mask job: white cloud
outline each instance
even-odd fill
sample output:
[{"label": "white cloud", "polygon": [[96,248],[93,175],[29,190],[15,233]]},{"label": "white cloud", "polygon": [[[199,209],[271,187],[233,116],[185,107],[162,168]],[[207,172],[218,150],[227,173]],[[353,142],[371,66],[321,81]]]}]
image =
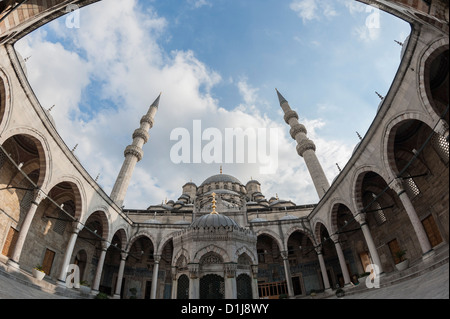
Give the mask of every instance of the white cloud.
[{"label": "white cloud", "polygon": [[195,8],[199,8],[205,6],[212,6],[212,5],[209,1],[205,0],[188,0],[188,3]]},{"label": "white cloud", "polygon": [[299,17],[303,19],[304,22],[313,20],[320,19],[321,15],[327,18],[330,18],[338,15],[337,11],[333,7],[328,0],[295,0],[290,3],[290,9],[296,12]]},{"label": "white cloud", "polygon": [[[166,31],[167,21],[152,11],[142,12],[135,1],[107,0],[81,10],[82,27],[76,32],[65,30],[63,21],[55,21],[52,26],[59,35],[64,34],[64,40],[75,44],[75,51],[71,52],[60,44],[50,42],[44,33],[36,32],[21,41],[16,47],[24,56],[33,55],[28,64],[29,80],[42,104],[50,106],[56,104],[53,114],[60,134],[69,146],[79,144],[76,153],[83,165],[94,178],[100,172],[99,182],[108,194],[112,188],[123,161],[123,150],[132,141],[131,136],[148,107],[162,90],[163,92],[154,125],[150,132],[150,140],[144,147],[144,159],[136,166],[124,205],[129,208],[145,208],[151,204],[157,204],[166,198],[176,200],[181,194],[181,187],[191,179],[198,185],[209,176],[218,173],[220,164],[174,164],[170,158],[170,150],[175,142],[170,140],[170,132],[177,127],[185,128],[192,133],[193,120],[201,120],[203,129],[213,127],[222,132],[227,128],[278,128],[278,169],[276,174],[259,175],[260,164],[223,164],[224,172],[235,176],[245,184],[251,177],[259,179],[262,184],[263,192],[269,198],[277,193],[280,197],[290,199],[299,204],[312,203],[318,199],[303,160],[297,155],[295,142],[291,139],[282,115],[274,120],[257,111],[256,105],[267,103],[258,96],[259,89],[251,85],[245,77],[236,82],[236,86],[242,98],[242,103],[230,110],[223,109],[211,95],[211,90],[222,81],[221,76],[198,59],[193,51],[180,51],[166,52],[158,45],[158,40]],[[335,161],[343,163],[348,156],[349,150],[338,142],[321,140],[316,132],[326,123],[319,120],[303,120],[318,148],[317,153],[329,178],[336,175]],[[105,108],[86,116],[78,107],[88,90],[96,90],[97,95],[115,103],[115,107]],[[307,16],[315,11],[303,7]]]}]

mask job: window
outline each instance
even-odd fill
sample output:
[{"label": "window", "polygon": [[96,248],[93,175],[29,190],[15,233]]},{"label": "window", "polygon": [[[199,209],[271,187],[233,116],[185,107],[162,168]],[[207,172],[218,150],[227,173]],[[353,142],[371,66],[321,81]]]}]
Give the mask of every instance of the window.
[{"label": "window", "polygon": [[445,164],[449,164],[449,142],[440,134],[435,133],[437,134],[434,134],[431,140],[431,143],[433,147],[441,159]]},{"label": "window", "polygon": [[408,172],[408,175],[405,180],[405,190],[411,199],[415,198],[416,196],[420,194],[420,191],[417,185],[414,180]]},{"label": "window", "polygon": [[380,225],[387,221],[386,217],[379,203],[378,202],[374,202],[373,206],[376,211],[374,212],[374,216],[376,221],[378,225]]}]

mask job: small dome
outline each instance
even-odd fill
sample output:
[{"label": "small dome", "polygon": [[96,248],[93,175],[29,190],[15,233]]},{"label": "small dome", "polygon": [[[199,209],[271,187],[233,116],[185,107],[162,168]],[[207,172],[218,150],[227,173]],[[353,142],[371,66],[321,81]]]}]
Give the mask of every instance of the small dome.
[{"label": "small dome", "polygon": [[221,227],[239,227],[239,225],[232,219],[231,218],[221,214],[208,214],[200,217],[195,220],[194,221],[191,225],[192,228],[203,228],[216,227],[214,228]]},{"label": "small dome", "polygon": [[208,178],[201,184],[201,186],[206,185],[211,183],[222,182],[227,182],[236,183],[240,185],[242,185],[242,183],[236,178],[230,175],[224,174],[217,174],[219,175],[215,175]]},{"label": "small dome", "polygon": [[250,180],[246,185],[253,183],[260,185],[261,185],[259,181],[255,180]]}]

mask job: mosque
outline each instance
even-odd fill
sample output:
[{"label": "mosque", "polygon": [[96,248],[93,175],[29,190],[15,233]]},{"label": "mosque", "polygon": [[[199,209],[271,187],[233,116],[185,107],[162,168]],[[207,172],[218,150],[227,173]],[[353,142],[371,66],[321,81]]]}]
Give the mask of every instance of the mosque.
[{"label": "mosque", "polygon": [[[398,266],[404,262],[432,261],[438,250],[448,249],[449,233],[449,111],[449,1],[417,1],[407,0],[383,1],[363,0],[359,2],[373,5],[410,23],[412,30],[407,40],[401,44],[401,63],[389,91],[380,100],[377,113],[368,131],[356,146],[348,163],[330,184],[316,155],[316,147],[295,110],[301,108],[300,101],[290,104],[280,92],[276,92],[290,136],[297,142],[296,152],[308,169],[309,176],[297,176],[311,179],[319,198],[317,203],[304,205],[276,197],[266,198],[263,186],[257,180],[243,181],[218,170],[218,174],[207,178],[199,185],[189,181],[181,187],[178,198],[137,210],[126,209],[122,206],[134,170],[144,156],[143,152],[162,100],[160,95],[140,120],[138,128],[132,134],[132,143],[124,150],[124,161],[110,195],[86,171],[58,133],[49,111],[42,107],[27,80],[26,65],[14,48],[15,42],[36,28],[64,14],[63,7],[69,4],[86,5],[97,1],[87,0],[70,1],[56,0],[8,1],[0,2],[0,271],[19,275],[30,274],[38,263],[46,274],[45,281],[60,291],[69,290],[92,296],[103,293],[113,298],[166,299],[225,299],[296,298],[317,292],[332,293],[336,288],[351,289],[360,275],[371,269],[380,275],[403,271]],[[76,269],[77,282],[68,281],[69,269]]]}]

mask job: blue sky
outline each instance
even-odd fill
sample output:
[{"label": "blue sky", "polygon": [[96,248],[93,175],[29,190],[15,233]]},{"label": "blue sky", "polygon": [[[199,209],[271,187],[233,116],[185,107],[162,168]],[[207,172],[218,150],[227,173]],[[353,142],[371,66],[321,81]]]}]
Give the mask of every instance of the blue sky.
[{"label": "blue sky", "polygon": [[[28,78],[43,107],[56,105],[52,112],[58,131],[70,148],[79,143],[76,153],[81,163],[94,178],[100,173],[99,183],[109,195],[123,160],[123,150],[131,141],[131,134],[139,125],[139,120],[159,93],[163,93],[150,140],[144,147],[144,160],[137,165],[125,203],[127,208],[142,208],[159,203],[166,198],[176,200],[181,194],[181,186],[191,179],[198,185],[210,175],[218,173],[221,163],[174,164],[169,154],[175,142],[169,139],[174,128],[185,128],[192,133],[193,120],[200,120],[203,128],[212,127],[222,132],[227,128],[278,128],[278,171],[274,174],[259,174],[258,163],[224,164],[224,172],[236,176],[244,184],[252,177],[261,181],[263,194],[269,198],[277,194],[298,204],[314,203],[318,199],[303,160],[296,154],[295,143],[289,136],[289,127],[284,123],[275,88],[283,94],[309,131],[308,136],[317,144],[317,154],[330,181],[338,174],[336,163],[344,167],[358,141],[356,130],[363,136],[372,122],[380,100],[375,93],[387,94],[400,62],[401,48],[394,40],[403,42],[410,33],[410,26],[403,21],[352,0],[182,0],[126,0],[104,0],[79,10],[80,28],[67,28],[67,15],[44,26],[17,43],[16,48],[24,57],[32,56],[27,62]],[[377,18],[378,25],[373,28],[373,18]]]}]

